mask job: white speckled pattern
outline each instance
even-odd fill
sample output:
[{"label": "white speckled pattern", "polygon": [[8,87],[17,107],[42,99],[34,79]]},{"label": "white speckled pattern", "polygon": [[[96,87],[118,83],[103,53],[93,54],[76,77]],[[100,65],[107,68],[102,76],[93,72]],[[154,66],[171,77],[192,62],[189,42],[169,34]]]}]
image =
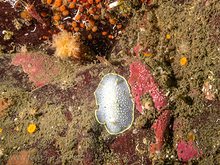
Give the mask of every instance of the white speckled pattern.
[{"label": "white speckled pattern", "polygon": [[125,78],[121,76],[116,74],[111,73],[104,76],[95,92],[94,93],[96,99],[96,103],[99,107],[99,108],[95,113],[96,118],[99,123],[104,124],[107,130],[110,134],[118,134],[123,132],[131,127],[134,117],[134,105],[128,84]]}]

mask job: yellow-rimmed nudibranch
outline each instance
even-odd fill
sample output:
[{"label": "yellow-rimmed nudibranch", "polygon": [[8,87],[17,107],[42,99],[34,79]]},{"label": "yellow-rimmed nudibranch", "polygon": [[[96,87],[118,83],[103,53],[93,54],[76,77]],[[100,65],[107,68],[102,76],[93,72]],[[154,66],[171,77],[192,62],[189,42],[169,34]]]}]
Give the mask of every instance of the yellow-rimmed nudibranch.
[{"label": "yellow-rimmed nudibranch", "polygon": [[110,74],[105,75],[100,82],[98,87],[94,93],[96,100],[96,104],[100,107],[98,108],[100,109],[96,110],[95,115],[97,120],[100,124],[104,124],[107,130],[110,134],[114,134],[114,135],[122,133],[130,128],[134,119],[134,103],[131,95],[129,86],[125,78],[117,74],[110,73]]}]

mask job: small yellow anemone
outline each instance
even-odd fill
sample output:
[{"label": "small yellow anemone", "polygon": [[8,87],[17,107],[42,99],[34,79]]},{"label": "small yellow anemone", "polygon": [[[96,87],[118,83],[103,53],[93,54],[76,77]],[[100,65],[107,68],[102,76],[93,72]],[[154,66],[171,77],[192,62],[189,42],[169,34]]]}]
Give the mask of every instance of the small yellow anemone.
[{"label": "small yellow anemone", "polygon": [[27,127],[28,132],[32,134],[33,133],[34,133],[36,129],[36,125],[34,124],[30,124],[28,128]]},{"label": "small yellow anemone", "polygon": [[189,133],[188,132],[187,139],[190,141],[194,141],[195,140],[195,136],[193,134]]},{"label": "small yellow anemone", "polygon": [[180,64],[183,66],[187,63],[187,59],[188,58],[184,57],[180,60]]},{"label": "small yellow anemone", "polygon": [[70,32],[68,32],[64,30],[57,34],[53,35],[52,42],[52,47],[54,47],[56,49],[55,54],[55,56],[63,58],[74,57],[72,58],[80,59],[83,53],[82,49],[82,45],[79,40],[79,36],[77,34],[73,34]]},{"label": "small yellow anemone", "polygon": [[172,37],[170,35],[166,35],[166,38],[169,39]]}]

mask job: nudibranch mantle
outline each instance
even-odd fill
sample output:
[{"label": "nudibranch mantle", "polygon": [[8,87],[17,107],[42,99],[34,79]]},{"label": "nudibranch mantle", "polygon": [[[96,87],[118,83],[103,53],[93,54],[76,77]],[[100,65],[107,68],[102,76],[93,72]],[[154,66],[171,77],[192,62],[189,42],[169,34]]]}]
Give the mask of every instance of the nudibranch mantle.
[{"label": "nudibranch mantle", "polygon": [[97,120],[100,124],[104,124],[106,128],[109,133],[114,135],[122,133],[130,128],[134,119],[134,102],[133,102],[129,86],[125,78],[117,74],[116,74],[111,73],[104,76],[98,86],[95,92],[94,93],[96,101],[96,103],[99,107],[99,109],[95,111],[95,115]]}]

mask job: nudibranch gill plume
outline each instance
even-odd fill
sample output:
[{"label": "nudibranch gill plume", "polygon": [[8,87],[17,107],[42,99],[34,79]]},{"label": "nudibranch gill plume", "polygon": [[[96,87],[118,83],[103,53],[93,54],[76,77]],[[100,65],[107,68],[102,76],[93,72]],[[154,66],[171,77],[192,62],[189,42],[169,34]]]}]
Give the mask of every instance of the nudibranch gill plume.
[{"label": "nudibranch gill plume", "polygon": [[114,135],[122,133],[130,128],[134,119],[134,103],[131,95],[129,86],[125,78],[121,76],[116,74],[111,73],[104,76],[98,86],[98,87],[94,93],[96,100],[96,104],[100,107],[98,108],[100,109],[96,110],[95,115],[97,120],[100,124],[104,124],[107,130],[110,134],[114,134]]}]

